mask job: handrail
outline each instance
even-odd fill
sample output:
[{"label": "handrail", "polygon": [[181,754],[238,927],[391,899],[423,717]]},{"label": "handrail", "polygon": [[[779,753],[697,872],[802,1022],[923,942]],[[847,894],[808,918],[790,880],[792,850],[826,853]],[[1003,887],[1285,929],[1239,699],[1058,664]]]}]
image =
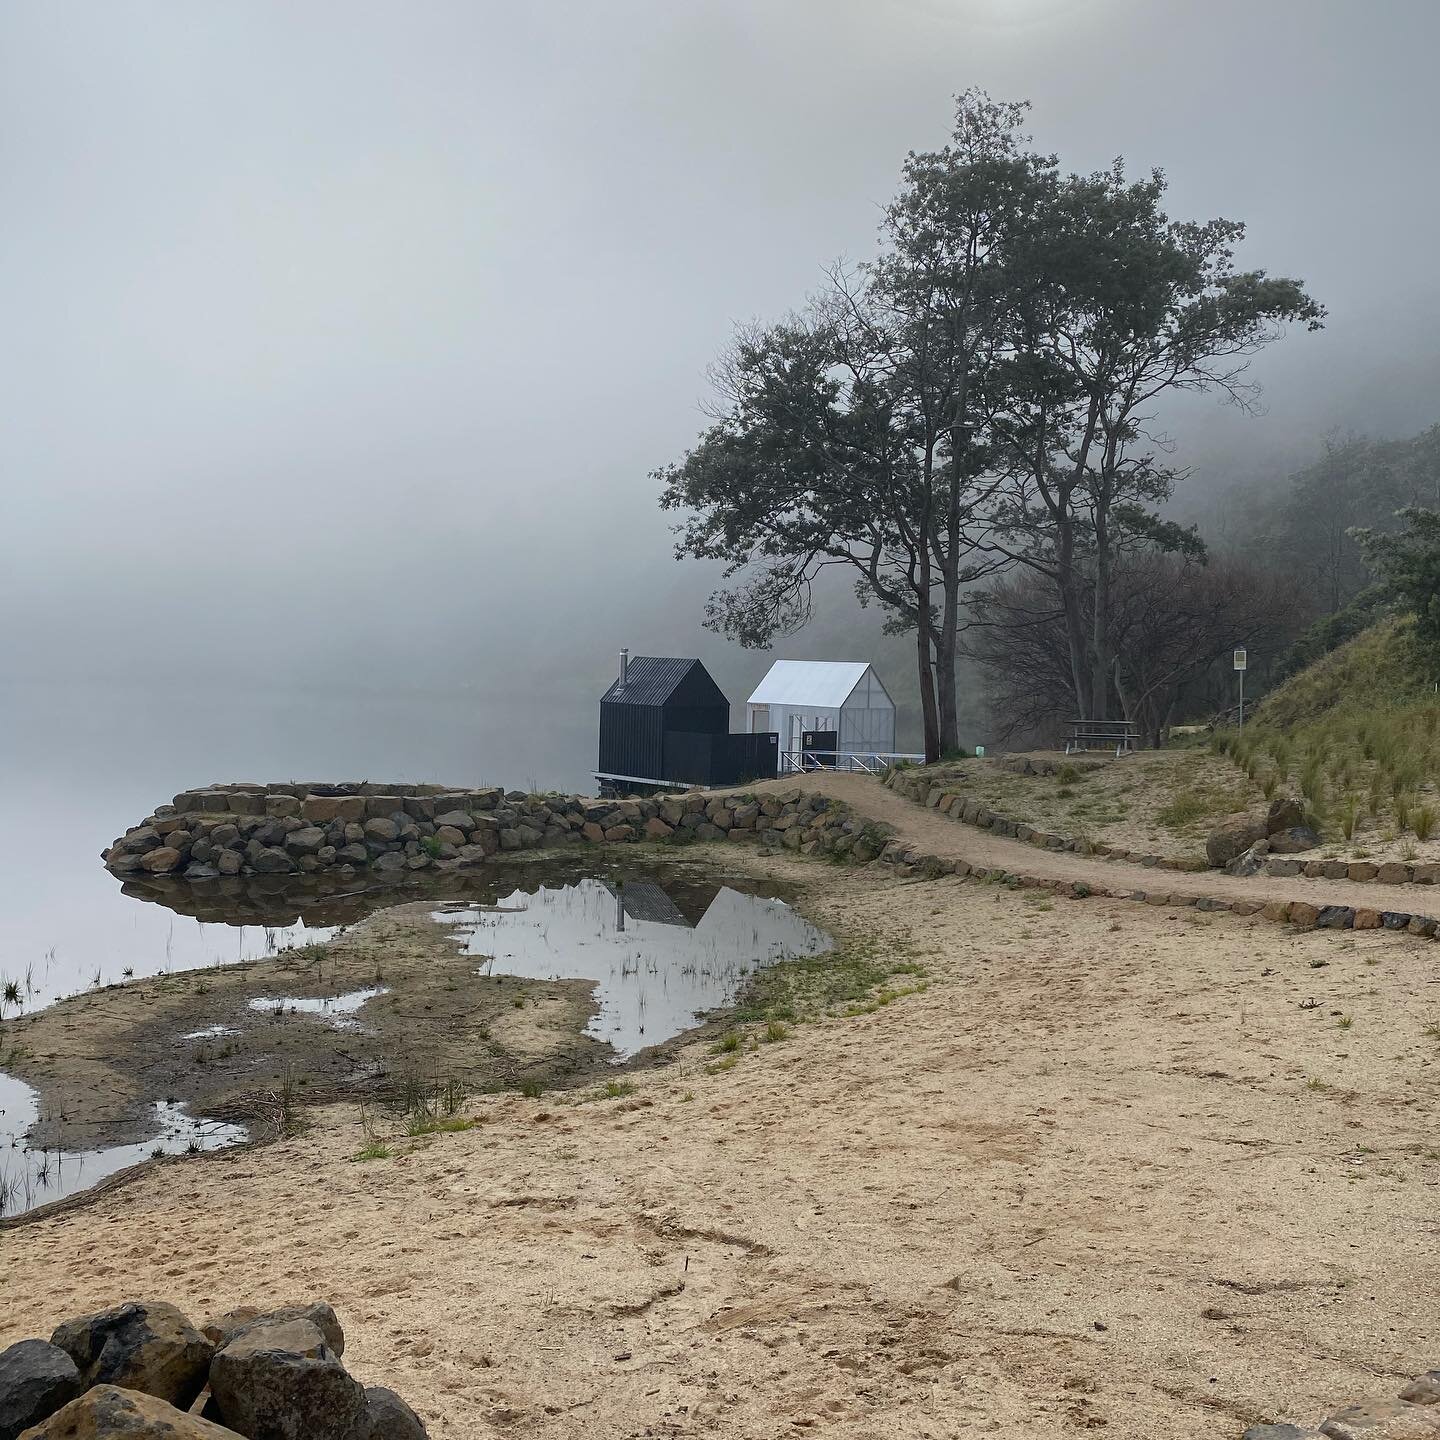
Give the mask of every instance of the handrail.
[{"label": "handrail", "polygon": [[866,752],[823,750],[803,750],[799,751],[781,751],[780,766],[782,773],[803,773],[825,770],[879,774],[895,762],[925,763],[925,755],[896,752]]}]

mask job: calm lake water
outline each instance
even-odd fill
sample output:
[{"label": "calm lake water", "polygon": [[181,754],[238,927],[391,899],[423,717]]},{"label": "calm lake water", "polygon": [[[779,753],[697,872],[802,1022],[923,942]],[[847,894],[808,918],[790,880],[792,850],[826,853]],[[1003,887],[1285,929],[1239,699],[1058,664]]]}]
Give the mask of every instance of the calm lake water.
[{"label": "calm lake water", "polygon": [[[234,925],[234,901],[198,903],[185,887],[121,886],[100,862],[100,852],[118,835],[180,789],[226,780],[376,779],[592,790],[593,706],[558,720],[543,709],[523,725],[474,697],[380,696],[357,703],[317,697],[169,695],[74,687],[18,690],[0,719],[0,793],[6,798],[0,831],[0,993],[12,981],[27,1012],[86,989],[140,977],[262,957],[286,945],[324,938],[386,899],[367,896],[304,906],[245,896],[256,923]],[[826,938],[783,903],[711,885],[661,889],[646,878],[631,884],[615,872],[596,878],[572,875],[569,880],[465,904],[469,889],[433,897],[487,966],[537,978],[578,977],[596,980],[601,1009],[591,1031],[625,1056],[680,1032],[702,1012],[728,1003],[752,968],[786,954],[813,954],[829,946]],[[0,1214],[59,1198],[159,1151],[176,1153],[234,1143],[240,1132],[193,1118],[156,1096],[155,1135],[141,1144],[64,1155],[26,1153],[22,1136],[36,1117],[35,1092],[5,1074],[0,1046]],[[364,992],[322,1003],[298,1002],[318,1023],[364,1024]],[[291,1009],[297,1001],[279,994],[270,1000]]]}]

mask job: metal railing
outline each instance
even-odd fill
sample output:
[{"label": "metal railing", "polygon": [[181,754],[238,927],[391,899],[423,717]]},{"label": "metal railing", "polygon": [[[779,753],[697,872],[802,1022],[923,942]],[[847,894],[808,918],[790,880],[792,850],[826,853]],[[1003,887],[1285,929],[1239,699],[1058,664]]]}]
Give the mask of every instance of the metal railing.
[{"label": "metal railing", "polygon": [[800,751],[782,751],[780,755],[780,773],[803,773],[821,770],[831,770],[872,774],[882,773],[887,767],[901,761],[917,764],[924,764],[925,755],[894,752],[855,752],[820,750],[802,750]]}]

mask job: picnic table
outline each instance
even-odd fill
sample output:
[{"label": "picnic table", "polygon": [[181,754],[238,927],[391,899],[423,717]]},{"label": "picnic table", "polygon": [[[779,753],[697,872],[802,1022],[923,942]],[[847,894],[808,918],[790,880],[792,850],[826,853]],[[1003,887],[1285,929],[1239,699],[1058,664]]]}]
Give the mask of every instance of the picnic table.
[{"label": "picnic table", "polygon": [[1067,722],[1070,728],[1065,741],[1065,754],[1083,753],[1092,750],[1113,750],[1117,758],[1134,751],[1136,738],[1136,722],[1123,720],[1072,720]]}]

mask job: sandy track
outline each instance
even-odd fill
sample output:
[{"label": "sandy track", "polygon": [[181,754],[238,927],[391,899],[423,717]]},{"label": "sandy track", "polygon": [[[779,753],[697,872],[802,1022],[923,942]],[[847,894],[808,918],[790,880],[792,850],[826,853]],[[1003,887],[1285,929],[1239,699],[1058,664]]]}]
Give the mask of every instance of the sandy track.
[{"label": "sandy track", "polygon": [[802,1026],[720,1074],[697,1047],[671,1067],[638,1076],[636,1096],[579,1105],[507,1096],[472,1101],[479,1127],[363,1164],[354,1110],[326,1111],[310,1134],[271,1149],[168,1166],[83,1210],[0,1234],[0,1344],[47,1330],[57,1317],[139,1295],[170,1297],[199,1318],[244,1302],[314,1294],[334,1300],[347,1326],[354,1371],[412,1397],[439,1437],[785,1436],[815,1432],[864,1440],[976,1435],[1045,1440],[1099,1427],[1117,1440],[1216,1440],[1265,1415],[1317,1415],[1337,1398],[1394,1392],[1395,1379],[1439,1362],[1436,1103],[1440,1098],[1440,1048],[1424,1027],[1440,1018],[1433,945],[1404,935],[1287,933],[1256,921],[888,875],[750,855],[745,862],[809,883],[818,920],[872,930],[931,969],[930,987],[870,1013]]},{"label": "sandy track", "polygon": [[[906,839],[925,852],[986,867],[1001,866],[1025,874],[1080,881],[1108,889],[1166,890],[1174,894],[1256,900],[1303,900],[1318,906],[1333,904],[1440,916],[1440,889],[1432,886],[1401,886],[1306,878],[1238,877],[1219,872],[1177,872],[1122,862],[1089,858],[1064,851],[1048,851],[956,821],[898,795],[869,776],[815,772],[804,778],[804,787],[843,799],[866,817],[892,825]],[[757,788],[786,788],[783,782],[771,782]]]}]

